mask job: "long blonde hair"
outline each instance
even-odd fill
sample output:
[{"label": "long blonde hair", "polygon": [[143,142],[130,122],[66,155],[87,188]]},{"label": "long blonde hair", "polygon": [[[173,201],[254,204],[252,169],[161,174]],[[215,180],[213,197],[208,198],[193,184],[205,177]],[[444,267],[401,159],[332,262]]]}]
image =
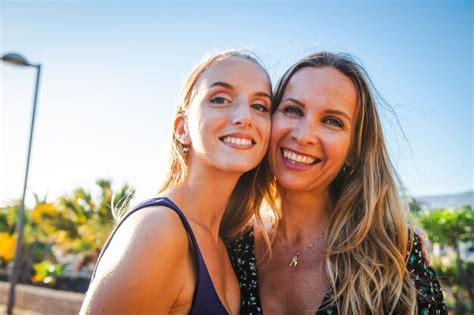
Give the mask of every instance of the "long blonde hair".
[{"label": "long blonde hair", "polygon": [[[283,76],[277,86],[273,101],[272,113],[277,109],[289,80],[296,72],[306,67],[332,67],[351,79],[357,91],[357,100],[359,110],[354,139],[351,150],[352,172],[341,171],[330,187],[334,208],[331,213],[327,235],[327,253],[325,265],[334,293],[334,300],[341,314],[357,314],[414,313],[416,309],[416,289],[406,267],[407,252],[411,247],[412,233],[408,227],[404,210],[399,195],[398,179],[387,152],[377,108],[376,91],[365,70],[353,57],[347,54],[336,54],[328,52],[321,52],[307,56],[292,66]],[[275,179],[272,185],[274,190],[277,186]]]},{"label": "long blonde hair", "polygon": [[[232,193],[224,214],[220,228],[220,235],[223,237],[230,237],[235,235],[241,231],[248,223],[254,214],[261,223],[259,211],[260,206],[266,192],[266,188],[270,180],[270,173],[265,159],[258,166],[242,175]],[[185,80],[180,93],[177,107],[175,113],[175,117],[185,114],[193,100],[196,91],[195,87],[198,80],[203,73],[213,65],[231,57],[235,57],[244,59],[253,62],[264,71],[271,85],[270,77],[264,67],[252,53],[245,51],[230,50],[213,54],[204,58],[189,75]],[[186,181],[188,174],[188,167],[186,158],[183,152],[183,146],[178,140],[173,131],[171,142],[171,148],[167,174],[163,183],[159,190],[159,194],[170,188],[180,186]]]}]

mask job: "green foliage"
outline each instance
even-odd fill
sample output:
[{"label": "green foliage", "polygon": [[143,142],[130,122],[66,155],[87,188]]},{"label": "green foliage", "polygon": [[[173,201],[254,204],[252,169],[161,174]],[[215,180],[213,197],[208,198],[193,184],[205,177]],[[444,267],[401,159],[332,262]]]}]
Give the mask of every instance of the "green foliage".
[{"label": "green foliage", "polygon": [[[110,180],[101,179],[96,182],[97,188],[97,193],[93,194],[81,188],[74,190],[71,194],[62,196],[52,203],[48,203],[45,198],[41,199],[35,194],[35,205],[32,209],[25,212],[26,216],[24,230],[24,259],[29,262],[29,266],[35,270],[34,280],[51,283],[63,268],[58,265],[58,258],[55,254],[63,255],[80,253],[92,250],[100,250],[114,226],[115,222],[112,212],[112,207],[126,209],[134,191],[127,185],[123,185],[113,193]],[[0,238],[2,242],[0,246],[0,267],[5,266],[8,261],[12,259],[15,225],[18,218],[19,203],[15,202],[8,207],[0,208]],[[53,252],[53,247],[57,249]]]},{"label": "green foliage", "polygon": [[429,214],[420,216],[418,220],[425,230],[429,232],[428,234],[430,241],[455,247],[458,241],[468,242],[469,241],[474,242],[474,211],[472,207],[468,206],[465,206],[457,210],[447,209],[441,209],[433,211]]},{"label": "green foliage", "polygon": [[63,275],[65,266],[60,264],[55,264],[48,260],[44,260],[39,263],[34,264],[33,267],[35,274],[33,277],[33,282],[42,282],[48,284],[54,284],[56,277]]},{"label": "green foliage", "polygon": [[423,203],[422,203],[414,198],[411,198],[410,202],[409,203],[409,208],[410,212],[416,216],[420,214],[423,208]]},{"label": "green foliage", "polygon": [[442,264],[440,259],[433,265],[441,281],[449,288],[449,292],[452,296],[455,303],[455,313],[463,312],[469,303],[472,312],[474,305],[474,262],[466,262],[461,259],[460,246],[460,242],[474,244],[474,212],[472,206],[464,206],[456,210],[450,209],[439,209],[419,216],[418,221],[426,231],[430,240],[435,243],[450,247],[454,250],[454,259],[447,260],[445,259]]},{"label": "green foliage", "polygon": [[11,206],[0,208],[0,232],[5,232],[11,235],[15,232],[15,229],[19,211],[19,201],[16,201],[18,202],[14,202]]},{"label": "green foliage", "polygon": [[[462,286],[462,284],[459,270],[455,264],[443,264],[439,262],[436,262],[431,266],[435,269],[438,276],[443,282],[451,287],[456,286]],[[466,262],[465,264],[466,272],[470,278],[474,278],[474,262]]]}]

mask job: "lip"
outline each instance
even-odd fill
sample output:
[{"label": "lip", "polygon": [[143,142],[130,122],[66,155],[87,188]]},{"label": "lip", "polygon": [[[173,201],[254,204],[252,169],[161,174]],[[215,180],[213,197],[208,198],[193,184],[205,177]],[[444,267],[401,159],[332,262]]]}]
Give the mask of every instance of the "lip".
[{"label": "lip", "polygon": [[[256,145],[256,143],[255,139],[251,136],[247,134],[239,133],[230,133],[232,134],[227,134],[223,136],[219,137],[219,140],[225,145],[232,148],[243,150],[251,149],[252,147]],[[224,139],[228,137],[251,140],[251,144],[240,144],[225,142]]]},{"label": "lip", "polygon": [[[279,151],[279,155],[284,165],[288,168],[292,170],[299,171],[305,171],[310,169],[314,167],[319,164],[322,160],[314,156],[285,147],[280,147]],[[283,153],[283,149],[285,149],[296,153],[296,154],[308,156],[316,159],[314,163],[310,164],[295,164],[291,162],[291,161],[284,157]]]}]

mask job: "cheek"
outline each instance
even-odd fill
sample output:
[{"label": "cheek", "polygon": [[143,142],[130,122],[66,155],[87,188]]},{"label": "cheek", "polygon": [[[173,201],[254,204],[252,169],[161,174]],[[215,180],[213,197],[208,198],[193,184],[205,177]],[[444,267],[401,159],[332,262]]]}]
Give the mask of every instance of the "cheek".
[{"label": "cheek", "polygon": [[192,142],[194,146],[201,146],[205,143],[209,143],[218,135],[217,131],[225,122],[225,116],[224,119],[221,116],[206,110],[199,110],[191,113],[188,117],[188,125],[189,133]]},{"label": "cheek", "polygon": [[275,172],[275,167],[274,162],[276,161],[278,153],[278,148],[281,144],[281,142],[290,131],[291,127],[286,121],[278,118],[273,118],[272,121],[269,146],[268,155],[269,161],[273,172]]},{"label": "cheek", "polygon": [[210,130],[218,128],[226,124],[227,120],[228,113],[221,111],[202,110],[197,118],[198,122],[198,130]]},{"label": "cheek", "polygon": [[205,113],[198,104],[192,103],[188,110],[187,117],[187,124],[188,130],[190,135],[193,140],[197,137],[201,136],[200,135],[201,126],[203,125],[203,118],[205,118]]},{"label": "cheek", "polygon": [[270,133],[269,147],[270,149],[277,144],[277,139],[279,138],[278,133],[275,129],[275,127],[273,124]]},{"label": "cheek", "polygon": [[268,145],[270,137],[271,137],[271,120],[267,117],[259,117],[259,118],[255,120],[258,131],[262,139],[262,140],[266,146]]},{"label": "cheek", "polygon": [[326,146],[326,152],[333,157],[333,161],[337,164],[344,164],[349,151],[350,145],[350,137],[342,137],[335,135],[328,135],[325,142]]},{"label": "cheek", "polygon": [[291,129],[291,125],[286,120],[279,117],[278,117],[276,113],[272,119],[271,131],[270,140],[270,146],[275,145],[277,145],[280,140],[284,138],[285,134],[287,134]]}]

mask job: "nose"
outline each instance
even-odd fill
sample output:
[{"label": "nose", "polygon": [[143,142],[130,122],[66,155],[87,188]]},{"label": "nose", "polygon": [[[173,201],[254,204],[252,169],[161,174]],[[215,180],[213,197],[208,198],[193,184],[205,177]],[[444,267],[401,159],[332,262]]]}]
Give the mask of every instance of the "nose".
[{"label": "nose", "polygon": [[248,102],[240,102],[235,104],[234,111],[233,111],[231,120],[233,125],[250,126],[252,125],[253,121],[253,119],[249,104],[246,103]]},{"label": "nose", "polygon": [[317,130],[317,126],[311,122],[309,121],[304,121],[304,122],[300,124],[295,128],[292,130],[291,135],[292,139],[298,143],[300,145],[313,145],[317,143],[318,141]]}]

